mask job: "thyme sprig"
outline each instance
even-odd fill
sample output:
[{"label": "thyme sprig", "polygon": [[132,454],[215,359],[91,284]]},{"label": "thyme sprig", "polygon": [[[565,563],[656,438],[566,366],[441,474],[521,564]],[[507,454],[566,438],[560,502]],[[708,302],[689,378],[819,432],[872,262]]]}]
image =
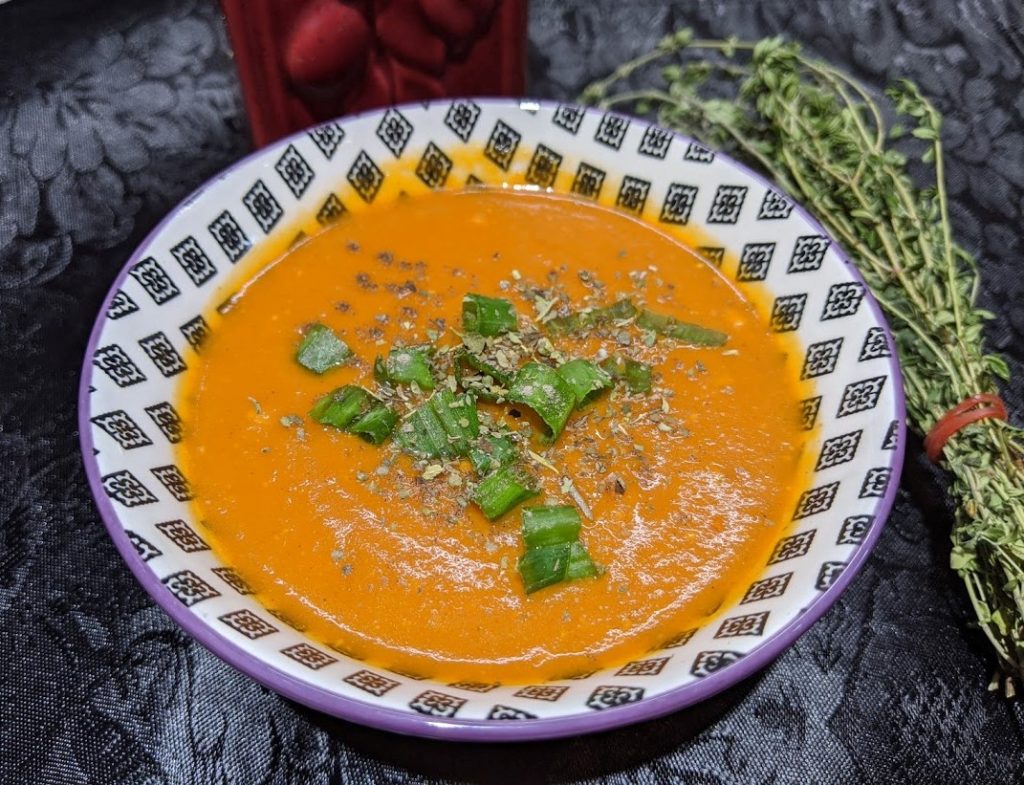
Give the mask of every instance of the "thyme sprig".
[{"label": "thyme sprig", "polygon": [[[904,376],[910,427],[925,435],[945,412],[972,394],[996,391],[997,380],[1010,378],[1005,360],[983,349],[983,327],[993,315],[975,306],[978,276],[973,256],[954,241],[950,224],[940,114],[911,81],[899,81],[886,92],[888,107],[861,83],[827,63],[804,55],[797,44],[773,37],[754,42],[696,39],[687,28],[662,39],[654,50],[623,65],[585,90],[581,100],[608,109],[624,106],[748,161],[805,205],[845,248],[890,319]],[[1005,678],[992,681],[1012,696],[1015,680],[1024,680],[1024,442],[1021,429],[991,418],[967,427],[951,438],[944,452],[956,508],[952,537],[951,565],[964,581],[979,624],[993,646]],[[919,189],[908,175],[908,147],[917,147],[914,152],[931,171],[933,184]],[[660,65],[660,86],[633,88],[634,77],[645,76],[644,84],[652,84],[650,70]],[[908,126],[885,121],[893,113]]]}]

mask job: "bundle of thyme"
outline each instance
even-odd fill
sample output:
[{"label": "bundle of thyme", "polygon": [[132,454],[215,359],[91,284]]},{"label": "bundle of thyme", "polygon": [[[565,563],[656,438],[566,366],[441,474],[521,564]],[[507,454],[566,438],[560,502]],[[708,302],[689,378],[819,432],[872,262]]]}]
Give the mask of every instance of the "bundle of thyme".
[{"label": "bundle of thyme", "polygon": [[[939,114],[913,83],[902,80],[887,91],[888,105],[875,99],[864,85],[825,62],[805,56],[798,45],[775,37],[752,42],[695,39],[686,28],[663,39],[655,48],[586,88],[581,100],[605,108],[626,107],[746,160],[807,206],[847,251],[890,318],[902,367],[910,426],[923,436],[950,409],[974,394],[996,391],[996,380],[1010,378],[1005,360],[983,349],[983,324],[993,316],[975,305],[978,277],[973,257],[953,240],[949,218]],[[950,564],[964,580],[979,623],[995,650],[1004,678],[994,677],[990,689],[1001,686],[1010,697],[1016,680],[1024,680],[1024,444],[1022,431],[1000,420],[988,419],[962,429],[948,441],[943,457],[952,477],[950,491],[956,503]],[[915,139],[935,183],[917,189],[907,173],[908,157],[900,149],[907,134]],[[652,83],[650,70],[660,66],[660,87],[634,89],[632,82]],[[907,127],[885,120],[894,113]]]}]

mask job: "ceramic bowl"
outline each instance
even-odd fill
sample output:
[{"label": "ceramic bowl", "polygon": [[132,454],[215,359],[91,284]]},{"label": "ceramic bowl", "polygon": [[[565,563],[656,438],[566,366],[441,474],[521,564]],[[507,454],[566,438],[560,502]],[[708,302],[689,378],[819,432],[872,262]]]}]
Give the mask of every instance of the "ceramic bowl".
[{"label": "ceramic bowl", "polygon": [[[890,510],[902,461],[905,410],[892,340],[877,305],[843,252],[811,216],[764,179],[719,152],[637,119],[569,106],[507,100],[462,100],[400,107],[326,123],[255,152],[197,190],[155,228],[119,273],[89,338],[79,398],[81,443],[89,481],[103,519],[122,557],[152,597],[193,637],[239,670],[291,699],[347,720],[402,733],[465,740],[518,740],[581,734],[648,719],[696,703],[765,667],[831,606],[866,558]],[[510,178],[612,204],[670,232],[696,230],[709,240],[697,250],[737,288],[755,295],[766,326],[793,335],[801,348],[788,371],[815,382],[815,394],[801,403],[808,448],[818,456],[814,472],[770,558],[738,603],[639,660],[572,680],[522,686],[431,683],[350,659],[275,618],[206,544],[202,525],[189,510],[190,489],[174,458],[183,427],[174,405],[176,390],[195,363],[205,335],[218,328],[218,305],[231,295],[235,271],[258,246],[284,248],[356,207],[365,208],[392,193],[505,182]],[[468,145],[484,152],[469,166],[457,152]]]}]

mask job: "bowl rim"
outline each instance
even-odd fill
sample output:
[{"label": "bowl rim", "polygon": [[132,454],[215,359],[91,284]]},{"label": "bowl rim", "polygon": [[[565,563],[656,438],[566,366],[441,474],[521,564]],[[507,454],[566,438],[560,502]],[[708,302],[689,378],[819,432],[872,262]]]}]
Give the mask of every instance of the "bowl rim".
[{"label": "bowl rim", "polygon": [[[305,136],[311,129],[382,115],[389,109],[412,109],[459,100],[470,100],[479,105],[554,110],[559,106],[573,106],[592,113],[603,110],[574,103],[527,98],[454,98],[395,105],[339,117],[309,126],[251,152],[202,183],[170,210],[146,235],[120,269],[103,300],[86,345],[78,390],[78,420],[81,454],[89,487],[113,544],[142,587],[165,613],[206,649],[247,676],[284,697],[331,716],[388,732],[449,741],[496,742],[534,741],[589,734],[654,719],[704,701],[760,671],[774,661],[830,609],[861,568],[878,539],[894,504],[904,460],[906,437],[906,406],[900,365],[895,351],[889,358],[889,374],[892,380],[897,428],[889,485],[875,507],[874,518],[864,540],[834,583],[814,599],[786,625],[727,668],[645,700],[590,713],[512,722],[491,720],[443,719],[372,704],[337,694],[295,678],[260,660],[240,643],[222,635],[174,597],[134,549],[111,501],[103,491],[99,467],[94,459],[89,398],[93,356],[106,323],[106,309],[134,265],[143,259],[143,252],[175,218],[212,187],[246,165]],[[810,226],[830,239],[839,261],[845,264],[854,280],[863,286],[867,305],[890,345],[895,346],[891,328],[865,280],[835,238],[796,200],[781,187],[726,153],[715,150],[715,154],[762,186],[788,196],[795,212]],[[705,145],[672,129],[663,129],[680,141]],[[632,115],[610,111],[614,115],[656,127],[665,128]]]}]

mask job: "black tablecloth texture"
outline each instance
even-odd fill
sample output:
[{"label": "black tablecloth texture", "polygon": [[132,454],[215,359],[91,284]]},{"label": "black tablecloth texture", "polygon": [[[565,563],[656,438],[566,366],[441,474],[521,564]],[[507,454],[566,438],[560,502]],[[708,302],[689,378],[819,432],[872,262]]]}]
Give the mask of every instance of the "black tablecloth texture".
[{"label": "black tablecloth texture", "polygon": [[[100,783],[417,783],[441,781],[659,783],[1013,783],[1024,778],[1024,709],[985,690],[994,662],[979,633],[969,629],[970,609],[960,583],[947,567],[950,518],[941,477],[912,450],[895,510],[868,564],[832,610],[766,671],[701,706],[643,725],[593,737],[510,747],[456,745],[402,738],[326,718],[268,692],[194,643],[162,613],[136,583],[113,549],[86,488],[76,429],[76,388],[88,331],[112,278],[147,231],[192,188],[248,151],[244,114],[219,12],[213,0],[17,0],[0,6],[0,782],[13,785]],[[810,0],[650,2],[614,0],[534,0],[530,22],[530,92],[562,100],[679,25],[693,25],[701,35],[754,37],[783,32],[878,87],[901,75],[914,78],[943,111],[956,235],[980,257],[983,303],[998,315],[987,333],[992,346],[1006,354],[1018,379],[1005,396],[1019,414],[1024,390],[1024,262],[1020,237],[1024,204],[1024,21],[1018,0]]]}]

